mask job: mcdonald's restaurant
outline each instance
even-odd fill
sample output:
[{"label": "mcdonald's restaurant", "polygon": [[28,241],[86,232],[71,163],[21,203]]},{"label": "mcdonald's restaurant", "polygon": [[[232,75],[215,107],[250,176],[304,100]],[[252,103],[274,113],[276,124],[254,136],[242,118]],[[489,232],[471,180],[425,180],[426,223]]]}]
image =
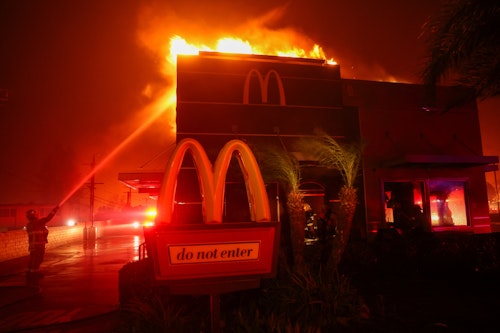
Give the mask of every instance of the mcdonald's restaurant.
[{"label": "mcdonald's restaurant", "polygon": [[[353,223],[353,237],[368,238],[382,229],[416,227],[435,233],[451,231],[473,233],[489,233],[491,227],[485,174],[497,171],[498,156],[483,156],[478,111],[475,100],[466,99],[469,92],[462,87],[439,87],[430,95],[422,85],[342,79],[339,65],[329,64],[323,60],[203,52],[195,56],[179,56],[177,66],[177,106],[176,113],[177,141],[187,138],[197,139],[213,164],[224,143],[234,139],[242,140],[256,153],[269,147],[281,150],[296,159],[300,168],[300,190],[305,200],[305,227],[327,211],[335,213],[339,204],[338,194],[343,184],[341,172],[322,166],[306,151],[297,148],[300,139],[314,137],[319,129],[342,144],[362,143],[361,165],[355,186],[358,190],[358,203]],[[195,223],[203,221],[198,177],[201,167],[186,157],[178,177],[173,221]],[[231,166],[225,177],[224,222],[249,221],[248,196],[245,186],[245,175],[240,168]],[[162,182],[163,172],[119,173],[119,180],[140,192],[156,197]],[[267,181],[263,170],[273,220],[286,221],[286,192],[278,181]]]}]

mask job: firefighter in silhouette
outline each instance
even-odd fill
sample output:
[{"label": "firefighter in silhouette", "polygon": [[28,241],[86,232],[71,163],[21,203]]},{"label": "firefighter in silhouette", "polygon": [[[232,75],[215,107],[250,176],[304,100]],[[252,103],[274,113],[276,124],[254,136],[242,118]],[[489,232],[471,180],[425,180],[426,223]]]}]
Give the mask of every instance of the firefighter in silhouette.
[{"label": "firefighter in silhouette", "polygon": [[28,277],[33,276],[41,276],[39,269],[44,257],[46,244],[48,241],[48,234],[49,232],[45,225],[54,217],[60,206],[56,206],[46,217],[40,218],[37,211],[33,209],[27,210],[26,215],[28,222],[26,228],[28,234],[29,252],[30,253],[28,267],[27,271]]}]

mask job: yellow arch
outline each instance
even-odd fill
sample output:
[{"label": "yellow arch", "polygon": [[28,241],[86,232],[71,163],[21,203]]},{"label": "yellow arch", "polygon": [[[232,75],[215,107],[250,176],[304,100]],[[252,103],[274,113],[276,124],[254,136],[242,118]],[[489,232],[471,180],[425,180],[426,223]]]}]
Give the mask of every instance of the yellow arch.
[{"label": "yellow arch", "polygon": [[222,219],[226,176],[233,153],[238,152],[237,158],[244,177],[252,221],[270,221],[270,210],[267,195],[261,173],[253,153],[247,145],[239,140],[230,140],[220,151],[217,158],[214,171],[205,151],[198,141],[190,138],[183,140],[178,144],[171,157],[165,172],[157,204],[157,223],[171,223],[172,219],[178,174],[187,151],[191,152],[194,160],[201,192],[204,223],[221,223]]},{"label": "yellow arch", "polygon": [[280,106],[286,106],[286,101],[283,83],[280,76],[276,70],[272,69],[268,71],[264,78],[259,71],[255,69],[251,69],[247,75],[245,81],[244,85],[244,89],[243,104],[249,104],[249,98],[250,82],[253,74],[257,74],[256,75],[258,79],[261,92],[261,97],[262,103],[268,103],[269,84],[269,80],[271,75],[275,76],[277,81],[280,99]]},{"label": "yellow arch", "polygon": [[[202,146],[195,139],[183,139],[176,147],[167,165],[160,190],[157,205],[157,215],[156,220],[162,223],[170,223],[172,218],[175,200],[175,195],[177,183],[177,178],[186,153],[189,149],[193,157],[198,176],[201,192],[207,191],[212,192],[213,186],[213,177],[212,166]],[[207,198],[203,198],[203,210],[205,205],[214,206],[213,196]]]}]

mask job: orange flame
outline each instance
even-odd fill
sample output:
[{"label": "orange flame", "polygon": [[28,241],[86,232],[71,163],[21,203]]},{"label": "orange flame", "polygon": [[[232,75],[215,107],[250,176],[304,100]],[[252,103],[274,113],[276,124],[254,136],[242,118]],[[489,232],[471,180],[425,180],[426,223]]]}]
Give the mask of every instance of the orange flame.
[{"label": "orange flame", "polygon": [[250,54],[261,54],[288,57],[305,58],[322,59],[326,60],[328,64],[336,64],[332,57],[328,60],[322,48],[318,44],[314,44],[312,49],[308,51],[298,47],[286,48],[282,49],[253,45],[249,42],[238,38],[224,37],[217,40],[214,48],[203,44],[197,44],[189,43],[183,38],[177,35],[170,39],[170,53],[167,58],[171,64],[175,64],[176,62],[177,55],[197,55],[201,51],[209,51],[227,53]]},{"label": "orange flame", "polygon": [[[232,37],[223,37],[215,40],[213,47],[202,43],[191,43],[187,41],[179,35],[173,35],[170,39],[170,46],[167,50],[168,53],[163,64],[164,75],[169,78],[174,79],[171,86],[167,88],[163,93],[167,96],[175,96],[176,89],[175,84],[175,74],[177,59],[177,55],[197,55],[200,51],[230,53],[264,55],[270,55],[286,57],[321,59],[325,60],[327,64],[337,64],[332,58],[328,60],[321,46],[315,43],[309,51],[299,47],[292,46],[294,41],[304,41],[303,37],[288,33],[282,32],[271,38],[270,33],[268,39],[262,38],[256,38],[256,40],[263,41],[258,44],[252,44],[248,40]],[[144,95],[149,97],[158,96],[153,91],[152,85],[148,85],[143,92]],[[171,113],[168,121],[172,130],[171,134],[175,135],[175,118]],[[163,97],[158,97],[162,100],[170,99],[170,97]],[[286,40],[284,36],[290,37]],[[161,48],[165,52],[166,48]]]},{"label": "orange flame", "polygon": [[[337,64],[332,58],[328,58],[322,47],[306,36],[292,28],[271,29],[268,26],[282,18],[287,6],[278,7],[258,17],[249,20],[243,21],[241,25],[232,25],[230,33],[219,27],[208,28],[200,26],[196,20],[187,20],[179,18],[175,13],[169,12],[166,16],[162,6],[154,7],[146,6],[140,16],[140,28],[138,33],[139,41],[163,61],[159,62],[160,70],[167,81],[167,86],[157,82],[152,82],[143,89],[143,96],[153,102],[157,99],[164,100],[170,99],[161,95],[175,96],[176,90],[176,73],[177,55],[197,55],[200,51],[211,52],[264,55],[290,57],[322,59],[328,64]],[[175,106],[168,108],[166,117],[162,117],[162,121],[166,121],[169,129],[166,133],[168,141],[175,141],[176,126],[175,121]]]}]

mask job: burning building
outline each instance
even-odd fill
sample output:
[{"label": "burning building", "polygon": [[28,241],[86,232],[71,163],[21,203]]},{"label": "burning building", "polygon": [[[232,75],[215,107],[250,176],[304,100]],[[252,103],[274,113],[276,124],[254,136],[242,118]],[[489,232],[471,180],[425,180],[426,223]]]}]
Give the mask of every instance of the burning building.
[{"label": "burning building", "polygon": [[[224,144],[232,139],[240,139],[256,149],[266,146],[275,146],[296,157],[300,163],[302,183],[300,188],[312,210],[317,212],[329,208],[335,210],[341,185],[340,176],[337,172],[322,167],[305,152],[296,150],[296,142],[302,138],[314,136],[317,128],[341,142],[350,143],[363,141],[365,146],[361,173],[357,185],[361,194],[354,225],[356,235],[366,237],[381,228],[417,226],[429,231],[461,231],[478,233],[490,231],[490,225],[485,172],[496,169],[498,156],[483,156],[478,114],[475,102],[456,103],[465,94],[461,88],[440,86],[432,109],[423,103],[424,89],[419,85],[341,79],[339,64],[331,64],[324,60],[210,52],[202,52],[197,55],[179,55],[177,59],[177,80],[176,139],[193,138],[199,141],[213,161]],[[180,175],[175,214],[178,218],[196,221],[201,213],[198,185],[192,168],[187,164]],[[156,195],[163,173],[121,173],[118,178],[130,187]],[[239,207],[239,201],[247,201],[241,185],[241,175],[229,174],[226,184],[226,207]],[[279,185],[269,182],[268,189],[274,210],[272,218],[279,220],[283,212]],[[229,221],[245,221],[248,217],[245,209],[228,209],[225,218]]]}]

